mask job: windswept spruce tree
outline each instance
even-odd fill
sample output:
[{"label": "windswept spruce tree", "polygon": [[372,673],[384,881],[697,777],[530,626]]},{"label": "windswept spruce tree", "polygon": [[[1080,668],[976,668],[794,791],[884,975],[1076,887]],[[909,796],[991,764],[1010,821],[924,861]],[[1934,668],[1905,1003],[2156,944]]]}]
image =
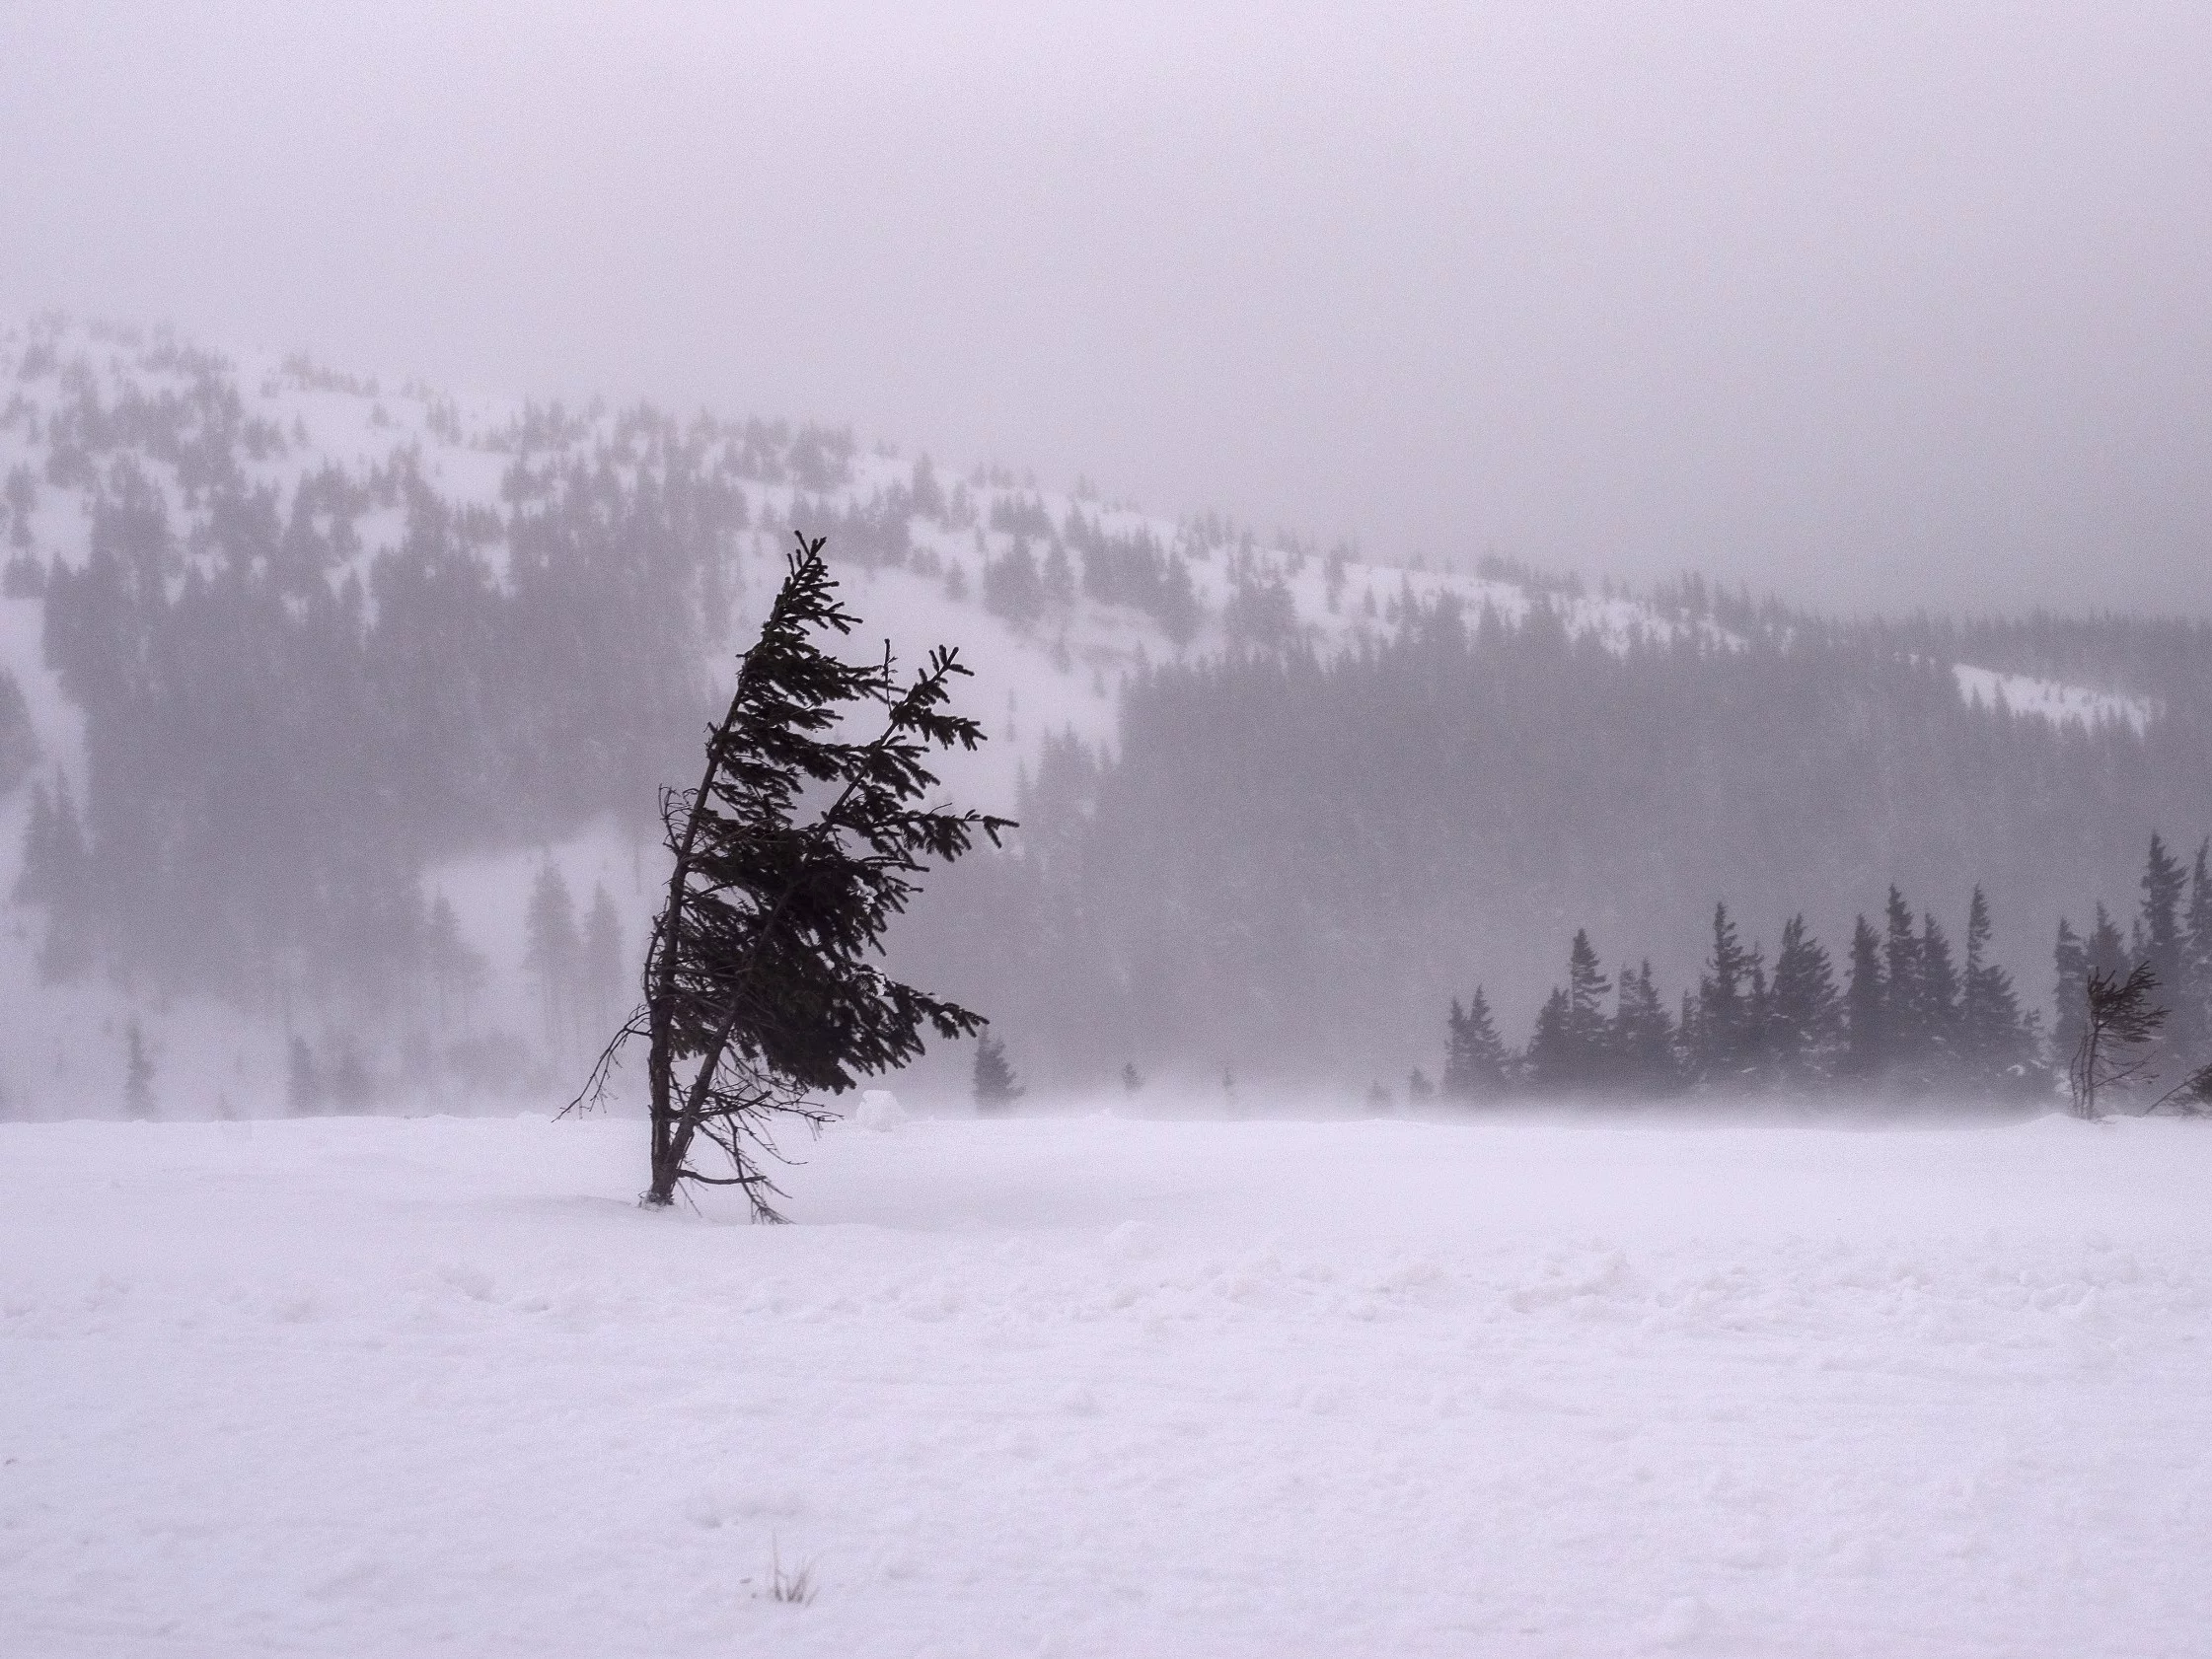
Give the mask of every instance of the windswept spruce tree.
[{"label": "windswept spruce tree", "polygon": [[2160,983],[2149,962],[2139,962],[2124,974],[2092,967],[2085,977],[2083,1030],[2068,1072],[2074,1114],[2093,1120],[2101,1115],[2101,1097],[2107,1091],[2151,1076],[2151,1056],[2145,1051],[2156,1040],[2169,1012],[2152,1001]]},{"label": "windswept spruce tree", "polygon": [[[743,1188],[757,1219],[780,1220],[769,1199],[780,1193],[762,1169],[778,1118],[817,1125],[831,1116],[814,1098],[920,1055],[927,1029],[946,1039],[975,1035],[988,1023],[978,1014],[891,979],[871,961],[891,920],[905,908],[926,860],[951,861],[970,851],[979,830],[995,844],[1011,820],[921,805],[937,781],[924,762],[933,749],[974,749],[985,737],[978,722],[946,710],[952,679],[967,674],[951,648],[933,648],[922,671],[902,688],[888,648],[879,664],[848,665],[820,648],[815,635],[850,633],[859,620],[839,604],[818,538],[801,538],[758,640],[742,657],[729,710],[707,736],[704,773],[695,790],[663,790],[661,810],[672,864],[665,902],[647,942],[643,1002],[604,1050],[579,1101],[600,1098],[621,1046],[637,1035],[647,1036],[652,1181],[641,1200],[648,1208],[671,1204],[682,1182]],[[882,705],[880,728],[862,742],[834,735],[868,704]],[[694,1163],[701,1139],[720,1152],[728,1173]]]}]

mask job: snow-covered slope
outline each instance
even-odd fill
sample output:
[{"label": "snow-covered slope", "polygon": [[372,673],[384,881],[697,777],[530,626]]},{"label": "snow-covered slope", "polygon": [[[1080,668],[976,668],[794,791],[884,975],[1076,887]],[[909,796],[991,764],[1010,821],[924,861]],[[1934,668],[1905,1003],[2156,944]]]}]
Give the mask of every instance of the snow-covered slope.
[{"label": "snow-covered slope", "polygon": [[[212,1125],[0,1125],[0,1652],[29,1655],[609,1656],[1285,1656],[1921,1655],[1946,1659],[2180,1659],[2212,1629],[2212,1580],[2199,1568],[2212,1400],[2203,1386],[2212,1295],[2212,1139],[2175,1121],[1899,1133],[1341,1122],[1149,1123],[1096,1118],[835,1128],[789,1176],[796,1227],[636,1210],[643,1138],[635,1122],[394,1120]],[[813,1575],[805,1606],[768,1596],[775,1564]]]},{"label": "snow-covered slope", "polygon": [[[1241,639],[1304,639],[1325,652],[1345,648],[1388,625],[1408,606],[1449,596],[1516,622],[1539,603],[1553,609],[1570,634],[1589,634],[1614,651],[1693,632],[1716,644],[1741,643],[1727,627],[1634,596],[1527,576],[1399,566],[1202,515],[1179,522],[988,466],[944,477],[941,508],[915,499],[917,458],[848,437],[699,416],[689,440],[700,470],[741,479],[755,525],[734,549],[749,570],[727,632],[737,642],[778,572],[789,530],[860,513],[897,512],[907,554],[892,566],[869,565],[852,598],[868,622],[912,650],[945,639],[959,643],[978,677],[971,693],[998,740],[963,782],[1004,805],[1017,770],[1045,737],[1070,731],[1095,744],[1112,738],[1115,686],[1135,664],[1216,651]],[[404,469],[457,510],[505,515],[511,470],[625,450],[627,410],[458,399],[415,382],[394,385],[263,349],[211,353],[165,334],[49,320],[0,330],[0,476],[30,505],[6,513],[10,544],[74,565],[86,555],[91,494],[105,456],[128,452],[163,493],[180,546],[212,561],[210,487],[230,463],[242,484],[288,503],[304,481],[332,469],[353,479]],[[985,567],[1019,546],[1041,548],[1074,518],[1106,537],[1149,546],[1187,571],[1195,610],[1186,631],[1132,604],[1101,603],[1077,591],[1014,621],[985,605]],[[2142,726],[2157,712],[2149,700],[1958,665],[1959,694],[2057,721],[2120,718]],[[70,714],[36,653],[36,600],[0,603],[0,659],[26,683],[48,753],[65,764],[76,749]],[[333,585],[365,571],[406,534],[406,511],[392,506],[364,518],[350,564],[330,572]],[[504,544],[494,530],[481,542],[495,562]]]},{"label": "snow-covered slope", "polygon": [[[1021,758],[1045,736],[1071,730],[1094,744],[1111,738],[1114,686],[1138,663],[1219,649],[1236,638],[1305,639],[1325,650],[1343,648],[1386,625],[1408,604],[1450,596],[1517,622],[1536,602],[1553,606],[1570,632],[1592,632],[1611,648],[1671,639],[1686,625],[1725,639],[1711,624],[1687,624],[1633,599],[1363,560],[1349,547],[1329,552],[1204,515],[1179,523],[986,466],[947,479],[948,504],[934,515],[911,502],[917,460],[884,443],[868,450],[827,433],[812,468],[792,465],[788,431],[701,417],[697,467],[742,479],[756,529],[735,549],[753,568],[730,630],[738,640],[780,566],[788,532],[897,502],[909,553],[895,567],[870,569],[853,601],[871,625],[904,642],[957,641],[979,677],[973,693],[1001,741],[976,776],[1002,806]],[[91,494],[106,456],[127,451],[162,491],[179,545],[212,568],[209,486],[228,457],[244,487],[289,502],[302,483],[332,468],[352,479],[403,469],[455,508],[504,515],[511,468],[549,468],[621,442],[627,412],[597,403],[576,410],[494,400],[464,402],[416,383],[395,386],[261,349],[213,354],[166,335],[50,321],[0,332],[0,477],[19,473],[31,507],[8,521],[12,540],[42,557],[78,564],[88,548]],[[984,566],[1055,536],[1074,515],[1107,538],[1147,545],[1187,569],[1196,607],[1185,638],[1138,606],[1097,602],[1078,593],[1014,622],[985,605]],[[396,505],[366,516],[352,560],[329,573],[334,587],[402,542],[408,520]],[[40,678],[19,622],[0,641],[18,675]],[[61,759],[73,747],[50,693],[39,700],[41,723]],[[483,544],[496,561],[503,543],[494,534]]]},{"label": "snow-covered slope", "polygon": [[[0,666],[23,685],[48,784],[63,773],[84,785],[82,719],[41,653],[43,566],[83,566],[92,544],[95,500],[127,466],[163,502],[176,570],[216,571],[233,552],[223,503],[260,494],[279,523],[338,478],[359,507],[341,536],[311,512],[339,550],[323,574],[335,591],[356,583],[374,611],[373,567],[410,534],[409,496],[434,498],[495,574],[507,572],[519,500],[555,469],[603,468],[632,490],[682,468],[742,499],[728,535],[726,614],[707,618],[702,680],[720,685],[776,582],[793,530],[828,530],[852,608],[911,662],[933,643],[954,642],[975,674],[960,701],[985,720],[992,742],[944,767],[951,797],[1004,812],[1050,738],[1112,745],[1122,685],[1141,665],[1300,641],[1323,654],[1352,649],[1440,597],[1518,622],[1539,607],[1613,652],[1687,638],[1726,649],[1750,643],[1702,605],[1550,580],[1514,567],[1411,568],[1201,515],[1172,522],[1080,486],[1061,491],[995,467],[956,470],[841,433],[707,415],[682,421],[648,410],[464,399],[261,349],[217,355],[164,335],[45,320],[0,330],[0,545],[13,597],[0,597]],[[251,1111],[282,1090],[282,1046],[197,1030],[171,1010],[135,1008],[105,989],[64,1004],[28,989],[0,1021],[0,1099],[36,1111],[105,1110],[115,1100],[127,1021],[154,1019],[173,1095]],[[424,899],[447,896],[490,973],[479,1013],[510,1034],[534,1023],[521,969],[524,902],[538,871],[556,866],[582,901],[604,884],[625,907],[634,939],[650,906],[652,849],[627,830],[569,823],[436,852],[420,876]],[[2058,722],[2122,721],[2142,731],[2160,712],[2151,699],[1959,664],[1953,671],[1960,697]],[[0,936],[0,977],[30,979],[36,929],[19,909]],[[0,891],[12,885],[28,799],[0,800]],[[1026,562],[1026,595],[1005,573]],[[1787,619],[1765,641],[1789,647]]]},{"label": "snow-covered slope", "polygon": [[1970,703],[2060,723],[2094,726],[2108,722],[2122,722],[2141,734],[2160,713],[2156,699],[2067,685],[2024,675],[2005,673],[1958,663],[1953,669],[1961,695]]}]

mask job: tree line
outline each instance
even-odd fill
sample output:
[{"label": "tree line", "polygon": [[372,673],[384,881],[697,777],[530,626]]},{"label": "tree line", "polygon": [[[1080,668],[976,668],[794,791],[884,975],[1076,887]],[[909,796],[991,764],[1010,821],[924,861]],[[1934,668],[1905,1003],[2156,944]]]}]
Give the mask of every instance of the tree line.
[{"label": "tree line", "polygon": [[1503,1042],[1484,986],[1447,1010],[1440,1094],[1465,1103],[1528,1096],[1808,1095],[1841,1092],[1910,1098],[2036,1100],[2053,1094],[2082,1045],[2093,974],[2119,981],[2135,971],[2164,997],[2159,1049],[2135,1074],[2146,1087],[2154,1076],[2183,1077],[2203,1061],[2212,1030],[2212,881],[2203,844],[2190,871],[2153,833],[2131,936],[2124,936],[2101,903],[2087,941],[2062,917],[2054,951],[2052,1020],[2025,1005],[2009,972],[1994,960],[1991,906],[1978,885],[1968,902],[1961,955],[1935,913],[1915,910],[1892,885],[1878,921],[1858,914],[1841,969],[1799,912],[1785,922],[1771,963],[1759,943],[1747,944],[1725,902],[1715,905],[1702,972],[1673,1007],[1659,993],[1649,960],[1607,974],[1586,929],[1577,929],[1569,949],[1565,983],[1551,987],[1523,1047]]},{"label": "tree line", "polygon": [[[1581,1079],[1635,1064],[1672,1088],[1714,1087],[1730,1066],[1761,1078],[1858,1073],[1898,1091],[1954,1086],[2024,1064],[1999,986],[2042,1010],[2037,1066],[2060,1041],[2042,967],[2061,914],[2136,876],[2150,826],[2197,819],[2212,791],[2212,746],[2203,741],[2212,638],[2200,624],[2098,621],[2093,639],[2139,664],[2161,712],[2146,725],[2059,723],[1962,700],[1934,630],[1787,621],[1683,585],[1659,612],[1688,625],[1607,646],[1538,598],[1522,614],[1447,603],[1404,605],[1368,642],[1330,656],[1297,645],[1154,666],[1127,687],[1113,747],[1055,740],[1026,774],[1017,853],[967,860],[927,893],[893,954],[941,965],[946,982],[993,1017],[1037,1087],[1085,1086],[1131,1061],[1154,1075],[1364,1079],[1432,1046],[1439,993],[1483,984],[1489,1015],[1524,1062],[1541,1016],[1532,1075]],[[2022,672],[2091,653],[2051,621],[1975,636],[1995,667]],[[1531,974],[1581,923],[1591,942],[1637,941],[1630,964],[1603,959],[1545,1016],[1549,986]],[[1716,944],[1713,912],[1683,914],[1682,892],[1725,895],[1730,929],[1746,916],[1803,917],[1788,936]],[[1819,961],[1840,1003],[1860,994],[1856,1049],[1827,1028]],[[1932,916],[1909,895],[1957,893],[1967,914]],[[1597,1045],[1592,1020],[1620,1021],[1631,1036]]]},{"label": "tree line", "polygon": [[[1577,929],[1568,953],[1566,982],[1549,990],[1527,1044],[1516,1051],[1502,1041],[1484,986],[1448,1008],[1440,1094],[1464,1102],[1546,1095],[1664,1097],[1686,1093],[1799,1095],[1844,1091],[1915,1098],[2037,1100],[2064,1086],[2084,1115],[2097,1115],[2099,1090],[2124,1084],[2129,1101],[2200,1108],[2212,1035],[2212,839],[2185,866],[2154,831],[2140,880],[2140,908],[2125,936],[2101,902],[2086,939],[2062,916],[2054,945],[2051,1022],[2024,1006],[2010,973],[1993,960],[1991,907],[1978,885],[1969,898],[1962,958],[1933,912],[1916,913],[1892,885],[1879,924],[1858,915],[1842,973],[1798,912],[1785,922],[1771,968],[1760,945],[1746,946],[1725,903],[1715,905],[1704,972],[1671,1011],[1657,989],[1649,960],[1606,974],[1586,929]],[[2101,1065],[2087,1041],[2092,1024],[2110,1020],[2124,994],[2137,1017],[2125,1055]]]}]

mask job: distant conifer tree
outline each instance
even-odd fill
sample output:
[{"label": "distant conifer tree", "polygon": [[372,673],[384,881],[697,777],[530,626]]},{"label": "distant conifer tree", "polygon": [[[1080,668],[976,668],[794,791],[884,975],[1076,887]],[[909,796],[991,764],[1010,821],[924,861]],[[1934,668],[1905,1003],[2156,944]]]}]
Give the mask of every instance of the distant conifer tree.
[{"label": "distant conifer tree", "polygon": [[2069,1064],[2081,1042],[2089,959],[2086,946],[2065,917],[2060,917],[2054,950],[2054,1018],[2052,1030],[2052,1063],[2060,1067]]},{"label": "distant conifer tree", "polygon": [[49,982],[66,982],[79,976],[92,965],[94,894],[92,860],[65,773],[57,778],[54,795],[49,798],[42,784],[34,785],[19,875],[14,891],[16,902],[42,906],[47,922],[38,958],[40,976]]},{"label": "distant conifer tree", "polygon": [[1801,1088],[1816,1085],[1833,1076],[1841,1057],[1843,1015],[1827,951],[1811,935],[1802,912],[1785,923],[1776,963],[1772,994],[1769,1050],[1776,1072],[1785,1083]]},{"label": "distant conifer tree", "polygon": [[1623,968],[1618,977],[1617,1004],[1607,1042],[1615,1076],[1624,1088],[1641,1095],[1663,1095],[1678,1087],[1680,1079],[1674,1025],[1656,987],[1649,959],[1637,969]]},{"label": "distant conifer tree", "polygon": [[2132,955],[2150,967],[2172,1011],[2157,1045],[2162,1052],[2156,1063],[2163,1069],[2172,1069],[2176,1059],[2192,1050],[2197,1037],[2190,992],[2182,902],[2189,881],[2187,869],[2166,847],[2160,834],[2152,833],[2145,868],[2139,884],[2143,897],[2135,928],[2138,944]]},{"label": "distant conifer tree", "polygon": [[1725,903],[1716,903],[1713,925],[1713,949],[1699,985],[1694,1061],[1698,1079],[1710,1085],[1731,1086],[1743,1082],[1755,1063],[1754,975],[1763,973],[1757,952],[1744,949]]},{"label": "distant conifer tree", "polygon": [[570,891],[558,866],[549,863],[539,871],[527,909],[525,964],[539,994],[541,1018],[547,1042],[557,1057],[566,1049],[572,1037],[576,1012],[574,995],[582,948]]},{"label": "distant conifer tree", "polygon": [[1444,1056],[1440,1079],[1440,1091],[1446,1100],[1462,1100],[1470,1097],[1473,1091],[1468,1087],[1463,1060],[1467,1015],[1458,998],[1454,997],[1449,1004]]},{"label": "distant conifer tree", "polygon": [[1891,884],[1884,905],[1883,959],[1884,1070],[1917,1075],[1923,1059],[1927,1034],[1921,1019],[1925,1006],[1920,983],[1919,940],[1914,917],[1899,889]]},{"label": "distant conifer tree", "polygon": [[326,1101],[325,1090],[312,1049],[304,1038],[295,1035],[289,1040],[287,1057],[287,1110],[294,1117],[314,1116],[323,1111]]},{"label": "distant conifer tree", "polygon": [[1698,1027],[1699,1007],[1697,994],[1686,987],[1680,995],[1675,1031],[1675,1046],[1678,1073],[1686,1080],[1694,1080],[1698,1075],[1699,1057],[1703,1050],[1703,1039]]},{"label": "distant conifer tree", "polygon": [[1605,1080],[1608,1042],[1607,1019],[1604,1002],[1613,985],[1600,969],[1599,960],[1585,930],[1579,928],[1571,944],[1567,989],[1569,1001],[1567,1033],[1575,1085],[1585,1088],[1601,1085]]},{"label": "distant conifer tree", "polygon": [[944,521],[948,508],[946,496],[936,476],[929,457],[925,454],[917,457],[911,471],[909,487],[909,499],[914,513],[919,517],[939,522]]},{"label": "distant conifer tree", "polygon": [[1603,1002],[1611,987],[1585,930],[1578,930],[1570,946],[1567,986],[1557,989],[1541,1010],[1526,1059],[1530,1084],[1552,1092],[1592,1090],[1605,1084],[1609,1055],[1609,1024]]},{"label": "distant conifer tree", "polygon": [[2192,866],[2188,902],[2183,927],[2182,974],[2174,997],[2178,1008],[2184,1009],[2182,1031],[2175,1039],[2191,1055],[2212,1059],[2212,838],[2198,847]]},{"label": "distant conifer tree", "polygon": [[55,824],[53,807],[42,782],[35,782],[31,792],[18,878],[11,895],[18,903],[44,902],[49,881]]},{"label": "distant conifer tree", "polygon": [[2171,984],[2177,978],[2182,945],[2181,902],[2188,885],[2188,875],[2181,863],[2166,847],[2160,834],[2152,833],[2144,873],[2139,883],[2143,896],[2140,919],[2144,940],[2144,957],[2163,984]]},{"label": "distant conifer tree", "polygon": [[1531,1088],[1558,1092],[1575,1086],[1578,1080],[1572,1035],[1572,1006],[1567,989],[1555,986],[1539,1011],[1525,1056],[1525,1070]]},{"label": "distant conifer tree", "polygon": [[1449,1014],[1446,1053],[1441,1089],[1447,1099],[1465,1102],[1498,1099],[1510,1089],[1512,1058],[1498,1032],[1483,987],[1478,985],[1465,1011],[1454,998]]},{"label": "distant conifer tree", "polygon": [[581,941],[581,987],[588,1006],[587,1016],[593,1026],[603,1027],[620,1013],[624,974],[623,931],[617,905],[603,883],[595,887],[594,897]]},{"label": "distant conifer tree", "polygon": [[1028,627],[1041,616],[1046,601],[1046,592],[1037,562],[1025,539],[1017,535],[1009,551],[997,560],[986,563],[983,588],[985,608],[1019,627]]},{"label": "distant conifer tree", "polygon": [[422,937],[423,954],[432,992],[433,1019],[438,1031],[465,1030],[471,1021],[475,998],[487,977],[488,966],[483,956],[469,945],[461,933],[457,912],[445,895],[439,892],[433,900]]},{"label": "distant conifer tree", "polygon": [[336,1044],[336,1056],[332,1067],[329,1085],[329,1100],[337,1111],[345,1113],[366,1112],[373,1101],[375,1091],[373,1079],[359,1045],[349,1037],[341,1036]]},{"label": "distant conifer tree", "polygon": [[1922,1087],[1931,1089],[1955,1082],[1958,1075],[1957,1029],[1959,1014],[1959,982],[1955,961],[1946,933],[1932,913],[1924,913],[1915,952],[1918,971],[1913,1024],[1920,1038],[1919,1064]]},{"label": "distant conifer tree", "polygon": [[2103,904],[2100,902],[2095,908],[2095,921],[2085,948],[2088,969],[2117,981],[2123,979],[2134,964],[2127,942]]},{"label": "distant conifer tree", "polygon": [[1845,1038],[1841,1069],[1843,1074],[1865,1082],[1879,1078],[1886,1067],[1889,1050],[1886,1012],[1886,988],[1883,981],[1880,937],[1863,913],[1856,918],[1851,948],[1848,984],[1845,996]]},{"label": "distant conifer tree", "polygon": [[1076,592],[1075,574],[1064,544],[1056,539],[1051,545],[1043,564],[1040,582],[1045,603],[1063,611],[1073,604]]},{"label": "distant conifer tree", "polygon": [[142,1119],[152,1118],[156,1113],[152,1086],[155,1072],[149,1048],[139,1023],[134,1019],[128,1024],[126,1036],[125,1109],[130,1118]]},{"label": "distant conifer tree", "polygon": [[1745,995],[1744,1030],[1738,1067],[1739,1077],[1747,1084],[1769,1080],[1773,1072],[1772,1034],[1772,990],[1768,981],[1761,948],[1755,944],[1750,951],[1749,977]]},{"label": "distant conifer tree", "polygon": [[1179,647],[1186,645],[1194,638],[1204,617],[1204,612],[1186,561],[1179,553],[1168,560],[1166,576],[1154,608],[1155,617],[1172,643]]},{"label": "distant conifer tree", "polygon": [[986,1031],[978,1040],[972,1070],[972,1092],[977,1111],[989,1115],[1005,1113],[1026,1091],[1018,1081],[1000,1040]]},{"label": "distant conifer tree", "polygon": [[2032,1082],[2034,1029],[2022,1011],[2009,974],[1988,958],[1993,928],[1986,897],[1977,884],[1970,901],[1958,1021],[1958,1050],[1962,1072],[1976,1089],[1991,1092],[2020,1092]]}]

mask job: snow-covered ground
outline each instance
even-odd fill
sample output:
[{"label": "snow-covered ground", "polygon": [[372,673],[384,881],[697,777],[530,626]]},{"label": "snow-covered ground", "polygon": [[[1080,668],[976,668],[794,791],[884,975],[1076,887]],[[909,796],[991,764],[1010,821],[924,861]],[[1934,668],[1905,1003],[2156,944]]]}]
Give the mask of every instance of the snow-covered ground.
[{"label": "snow-covered ground", "polygon": [[[789,1175],[793,1227],[638,1212],[640,1125],[529,1118],[0,1125],[0,1652],[25,1655],[2183,1655],[2207,1651],[2212,1523],[2212,1132],[2174,1122],[1894,1130],[1070,1118],[835,1127]],[[809,1606],[770,1599],[771,1561],[814,1574]]]}]

